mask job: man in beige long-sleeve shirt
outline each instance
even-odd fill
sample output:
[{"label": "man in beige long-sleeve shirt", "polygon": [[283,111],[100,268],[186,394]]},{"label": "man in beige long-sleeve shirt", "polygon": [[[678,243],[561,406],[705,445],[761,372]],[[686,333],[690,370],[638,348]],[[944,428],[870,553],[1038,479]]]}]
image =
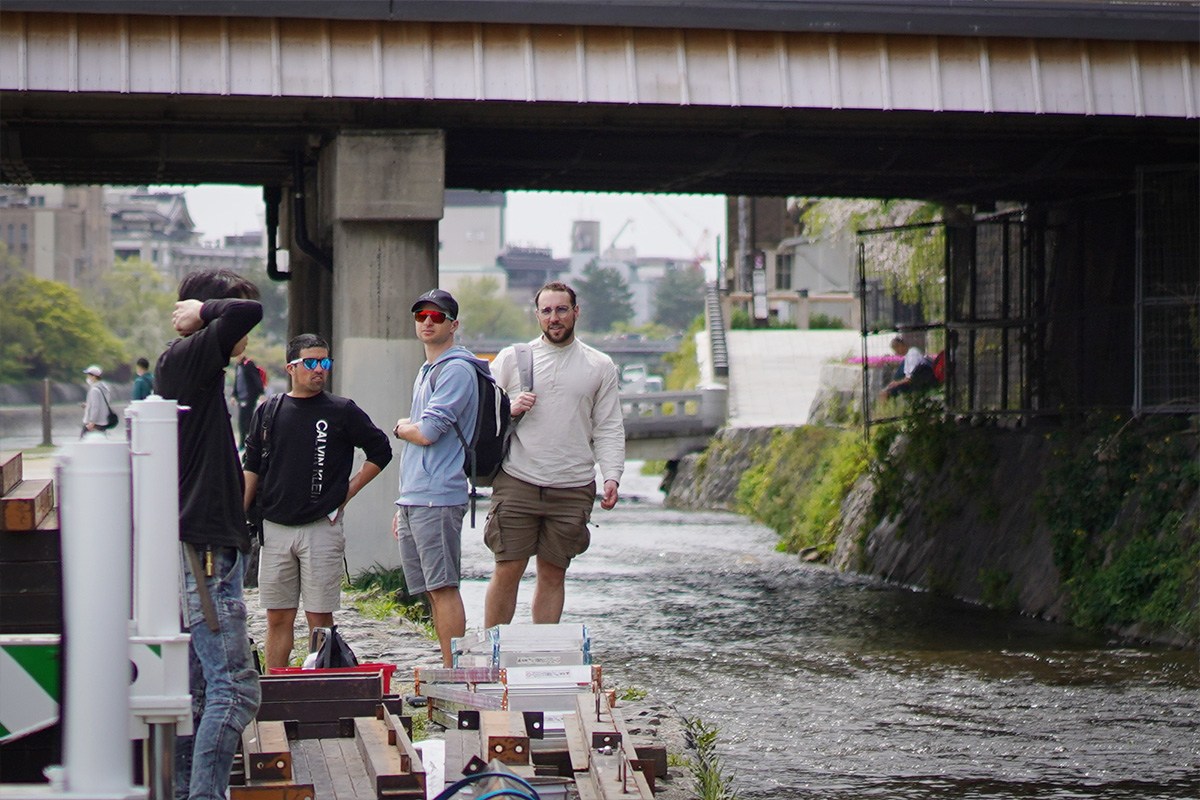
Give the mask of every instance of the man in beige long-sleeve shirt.
[{"label": "man in beige long-sleeve shirt", "polygon": [[494,482],[491,504],[484,537],[496,560],[485,603],[485,627],[512,622],[520,582],[530,557],[537,555],[537,583],[531,607],[534,623],[558,623],[563,609],[565,574],[572,558],[584,552],[590,544],[588,525],[596,496],[595,467],[599,464],[603,484],[602,509],[615,507],[624,464],[625,443],[616,366],[610,357],[574,338],[574,327],[580,313],[573,288],[558,282],[545,285],[535,296],[535,310],[544,335],[530,344],[532,359],[532,387],[524,387],[515,347],[502,349],[491,366],[494,377],[511,396],[514,426],[510,452]]}]

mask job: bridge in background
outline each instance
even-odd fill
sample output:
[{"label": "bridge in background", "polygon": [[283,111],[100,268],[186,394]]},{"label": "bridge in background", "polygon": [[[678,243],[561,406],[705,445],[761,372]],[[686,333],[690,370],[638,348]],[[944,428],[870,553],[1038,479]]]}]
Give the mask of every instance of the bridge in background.
[{"label": "bridge in background", "polygon": [[[1128,0],[913,0],[907,3],[732,0],[606,2],[530,0],[445,2],[224,0],[202,3],[154,3],[141,0],[4,0],[0,25],[0,181],[97,184],[232,183],[264,186],[269,221],[279,212],[278,238],[289,254],[289,328],[324,333],[340,355],[333,390],[353,397],[375,419],[395,418],[397,407],[407,407],[410,378],[425,359],[408,314],[413,288],[437,285],[437,234],[445,188],[719,193],[758,196],[904,197],[985,209],[999,202],[1097,204],[1096,198],[1129,195],[1141,170],[1195,164],[1200,141],[1200,60],[1196,3]],[[347,553],[352,569],[395,561],[394,548],[377,549],[353,536]],[[704,407],[702,398],[666,400],[630,424],[653,427],[668,407]],[[388,480],[365,488],[362,505],[388,506]]]}]

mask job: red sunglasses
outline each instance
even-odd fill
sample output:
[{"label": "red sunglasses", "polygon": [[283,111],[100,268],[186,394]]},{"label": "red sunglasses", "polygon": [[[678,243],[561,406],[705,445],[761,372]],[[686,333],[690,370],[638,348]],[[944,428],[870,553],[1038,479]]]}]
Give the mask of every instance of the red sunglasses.
[{"label": "red sunglasses", "polygon": [[424,310],[414,312],[414,319],[418,322],[422,322],[429,319],[436,324],[444,323],[447,319],[452,320],[455,319],[442,311]]}]

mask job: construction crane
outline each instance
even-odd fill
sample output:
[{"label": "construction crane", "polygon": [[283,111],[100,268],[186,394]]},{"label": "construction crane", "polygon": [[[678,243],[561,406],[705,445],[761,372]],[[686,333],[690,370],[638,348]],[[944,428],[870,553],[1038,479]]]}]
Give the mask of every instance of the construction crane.
[{"label": "construction crane", "polygon": [[635,222],[632,218],[627,218],[616,234],[609,243],[607,250],[614,250],[619,239],[629,226]]},{"label": "construction crane", "polygon": [[709,233],[708,228],[704,228],[698,238],[693,242],[661,205],[651,196],[646,196],[647,201],[659,214],[684,244],[690,247],[693,266],[700,267],[712,258],[705,248]]}]

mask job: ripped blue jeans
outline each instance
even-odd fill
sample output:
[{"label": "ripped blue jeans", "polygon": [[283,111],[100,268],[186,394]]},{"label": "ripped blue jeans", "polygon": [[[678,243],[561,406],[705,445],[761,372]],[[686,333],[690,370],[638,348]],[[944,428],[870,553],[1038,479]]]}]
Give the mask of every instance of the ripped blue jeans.
[{"label": "ripped blue jeans", "polygon": [[[247,614],[243,596],[243,577],[246,565],[245,556],[233,547],[212,547],[213,573],[206,581],[219,624],[219,631],[211,631],[206,623],[194,577],[181,545],[184,626],[190,629],[189,665],[194,727],[193,735],[177,739],[175,760],[177,800],[224,800],[234,758],[242,732],[257,713],[261,697],[258,673],[254,668],[247,628]],[[197,548],[203,561],[203,548]]]}]

